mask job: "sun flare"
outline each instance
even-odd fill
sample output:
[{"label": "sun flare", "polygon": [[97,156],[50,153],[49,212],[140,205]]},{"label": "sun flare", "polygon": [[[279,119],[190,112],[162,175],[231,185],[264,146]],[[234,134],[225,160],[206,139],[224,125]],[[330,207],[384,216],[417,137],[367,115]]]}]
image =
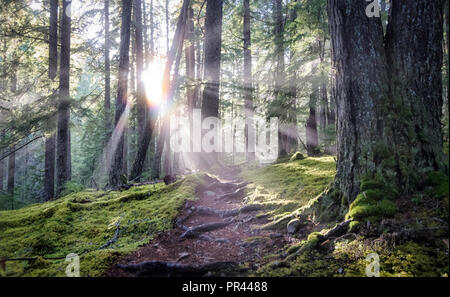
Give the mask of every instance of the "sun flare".
[{"label": "sun flare", "polygon": [[160,105],[163,99],[162,82],[163,84],[163,76],[165,64],[163,58],[155,58],[148,66],[144,71],[142,77],[143,82],[145,87],[146,95],[147,101],[148,99],[149,104],[156,105]]}]

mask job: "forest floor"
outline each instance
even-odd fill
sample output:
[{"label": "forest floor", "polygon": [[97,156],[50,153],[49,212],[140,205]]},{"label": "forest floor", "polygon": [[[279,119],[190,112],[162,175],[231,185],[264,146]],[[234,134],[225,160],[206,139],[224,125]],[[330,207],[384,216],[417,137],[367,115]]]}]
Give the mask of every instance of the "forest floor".
[{"label": "forest floor", "polygon": [[[222,174],[208,186],[200,189],[197,193],[198,200],[187,201],[179,215],[177,221],[176,228],[159,234],[152,242],[140,248],[131,254],[126,256],[116,265],[106,272],[105,276],[135,276],[158,275],[169,276],[192,275],[192,269],[200,268],[198,273],[205,275],[216,273],[221,276],[247,275],[249,269],[253,270],[266,264],[270,261],[269,255],[281,250],[288,244],[292,244],[301,240],[290,236],[284,231],[264,230],[260,228],[268,223],[267,215],[263,210],[262,204],[254,204],[250,207],[246,204],[245,189],[248,183],[244,182],[236,170],[229,170],[226,174]],[[176,265],[178,269],[164,268],[139,269],[132,271],[127,268],[131,265],[146,262],[151,262],[166,265]],[[193,236],[185,236],[187,231],[198,229],[199,226],[206,230]],[[215,266],[222,267],[221,271],[215,272],[210,269]],[[208,268],[201,269],[202,265]]]},{"label": "forest floor", "polygon": [[[401,210],[390,216],[382,216],[372,225],[369,220],[360,225],[360,231],[349,230],[345,235],[330,235],[344,220],[343,215],[333,211],[342,203],[331,197],[330,185],[335,176],[335,162],[332,156],[297,158],[293,155],[268,166],[247,164],[208,173],[199,172],[184,176],[172,184],[136,184],[117,191],[87,189],[71,193],[56,200],[31,205],[15,210],[0,211],[0,276],[66,276],[66,256],[73,252],[80,256],[80,276],[366,276],[367,255],[375,253],[379,254],[381,276],[447,276],[449,259],[448,236],[449,192],[448,177],[441,176],[421,192],[395,199],[396,208]],[[294,220],[299,224],[288,234],[288,227]]]}]

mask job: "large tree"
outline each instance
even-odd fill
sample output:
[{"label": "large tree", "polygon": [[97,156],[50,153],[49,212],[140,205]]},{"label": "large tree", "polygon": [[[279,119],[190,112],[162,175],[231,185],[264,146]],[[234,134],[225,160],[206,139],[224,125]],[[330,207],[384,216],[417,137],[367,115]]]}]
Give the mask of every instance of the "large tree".
[{"label": "large tree", "polygon": [[443,168],[442,142],[439,121],[442,105],[441,65],[442,61],[442,0],[426,0],[418,2],[391,1],[391,17],[388,25],[386,41],[384,39],[381,18],[366,16],[366,2],[357,1],[328,0],[328,12],[332,46],[332,58],[335,85],[333,89],[337,108],[337,171],[335,183],[339,191],[351,202],[357,195],[362,177],[379,178],[404,190],[409,189],[412,181],[418,182],[417,176],[423,178],[426,171]]},{"label": "large tree", "polygon": [[243,51],[244,61],[243,79],[244,81],[244,104],[246,120],[245,135],[245,140],[247,156],[248,160],[255,160],[255,129],[253,121],[253,115],[254,111],[253,102],[252,79],[252,67],[251,46],[250,5],[250,0],[244,0],[243,6],[244,10],[243,17],[243,35],[244,47]]},{"label": "large tree", "polygon": [[127,100],[129,65],[130,31],[131,23],[132,0],[123,0],[122,4],[121,27],[120,36],[119,63],[119,71],[117,93],[115,112],[115,123],[117,134],[117,144],[115,148],[112,148],[114,152],[113,158],[109,173],[109,184],[112,188],[122,183],[121,175],[123,171],[124,142],[123,127],[119,126],[127,119],[121,119],[127,105]]},{"label": "large tree", "polygon": [[64,183],[71,179],[70,132],[69,123],[70,125],[70,94],[69,90],[70,80],[70,56],[71,14],[71,0],[63,1],[61,21],[61,28],[60,41],[61,45],[60,50],[60,64],[59,87],[58,117],[57,120],[56,163],[57,179],[57,194],[59,194],[63,187]]},{"label": "large tree", "polygon": [[[44,169],[44,199],[49,200],[54,197],[55,177],[55,163],[56,141],[56,137],[53,131],[55,129],[56,123],[53,113],[48,120],[48,128],[50,131],[50,135],[45,140],[45,162]],[[58,46],[57,42],[58,16],[58,0],[51,0],[50,3],[49,37],[49,54],[48,58],[49,64],[49,68],[48,75],[51,80],[55,79],[57,71],[57,56],[58,52],[57,48]]]},{"label": "large tree", "polygon": [[[222,40],[222,26],[223,4],[223,0],[207,0],[206,3],[205,33],[204,42],[204,54],[205,58],[204,63],[204,75],[205,87],[203,91],[202,105],[201,110],[203,119],[209,117],[214,117],[219,118],[219,97],[220,75],[221,52]],[[217,154],[213,153],[203,154],[204,160],[205,161],[203,165],[208,166],[217,160]]]}]

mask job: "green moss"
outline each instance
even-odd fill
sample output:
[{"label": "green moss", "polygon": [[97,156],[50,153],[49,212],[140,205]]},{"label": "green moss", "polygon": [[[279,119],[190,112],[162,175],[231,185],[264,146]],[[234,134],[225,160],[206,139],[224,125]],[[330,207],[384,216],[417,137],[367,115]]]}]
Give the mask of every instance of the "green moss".
[{"label": "green moss", "polygon": [[299,160],[303,160],[305,158],[303,154],[299,152],[297,152],[293,154],[290,159],[291,163],[293,161]]},{"label": "green moss", "polygon": [[435,193],[438,198],[444,198],[449,196],[449,177],[439,172],[431,172],[428,176],[430,184],[431,184]]},{"label": "green moss", "polygon": [[313,199],[323,192],[334,178],[335,172],[335,163],[333,157],[328,156],[324,157],[308,157],[302,160],[297,160],[290,162],[288,158],[284,163],[279,163],[256,169],[252,168],[243,168],[242,177],[254,184],[248,186],[250,195],[249,202],[266,204],[269,217],[273,222],[281,222],[277,226],[281,228],[285,228],[285,221],[292,217],[293,212],[307,205]]},{"label": "green moss", "polygon": [[389,191],[382,183],[374,180],[363,180],[360,187],[361,191],[351,204],[348,212],[346,215],[346,219],[353,219],[362,222],[368,220],[377,220],[386,217],[391,217],[395,215],[397,211],[397,207],[395,203],[391,201],[395,195],[393,191]]},{"label": "green moss", "polygon": [[[47,258],[65,257],[68,253],[76,253],[80,255],[80,266],[81,276],[89,276],[100,275],[120,256],[134,250],[138,247],[150,241],[156,233],[167,230],[173,227],[173,222],[186,199],[195,199],[196,187],[204,183],[207,177],[205,174],[195,174],[168,186],[160,184],[133,187],[126,191],[84,191],[70,194],[57,200],[39,204],[35,204],[18,210],[0,211],[0,258],[6,257],[12,258],[41,256]],[[12,261],[6,263],[8,275],[25,276],[64,276],[67,263],[63,260],[47,260],[43,261]],[[113,237],[116,230],[117,222],[119,226],[119,235],[117,241],[105,249],[98,250]]]}]

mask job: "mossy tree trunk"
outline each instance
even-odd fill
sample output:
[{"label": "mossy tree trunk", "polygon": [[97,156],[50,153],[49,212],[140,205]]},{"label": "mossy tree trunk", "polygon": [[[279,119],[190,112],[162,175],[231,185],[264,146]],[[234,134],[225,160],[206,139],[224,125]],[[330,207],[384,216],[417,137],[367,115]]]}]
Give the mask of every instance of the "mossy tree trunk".
[{"label": "mossy tree trunk", "polygon": [[386,35],[386,47],[388,71],[390,78],[390,100],[386,104],[386,109],[393,109],[396,116],[389,119],[386,134],[395,146],[396,170],[398,182],[408,189],[414,189],[415,185],[421,182],[426,171],[433,170],[447,171],[446,157],[443,152],[443,139],[441,121],[443,100],[442,75],[443,51],[442,45],[443,33],[443,0],[405,1],[393,0]]},{"label": "mossy tree trunk", "polygon": [[335,182],[337,188],[350,203],[359,191],[359,183],[363,177],[380,179],[404,191],[413,189],[424,177],[427,170],[446,170],[443,159],[440,119],[442,106],[442,83],[441,79],[442,55],[442,14],[443,2],[432,0],[417,2],[393,0],[390,19],[387,30],[386,41],[383,37],[383,29],[380,18],[367,16],[365,12],[367,3],[359,1],[350,1],[328,0],[328,12],[332,46],[332,63],[334,74],[334,84],[333,89],[337,110],[337,172]]},{"label": "mossy tree trunk", "polygon": [[382,138],[382,132],[378,126],[378,118],[382,119],[386,115],[380,115],[377,110],[377,106],[387,101],[388,84],[383,43],[383,30],[380,18],[367,18],[365,11],[367,3],[363,1],[352,1],[328,0],[328,9],[329,25],[332,47],[332,66],[334,73],[334,93],[337,110],[337,170],[335,182],[337,189],[350,201],[354,200],[359,190],[359,182],[363,176],[374,174],[378,165],[375,154],[376,142]]}]

